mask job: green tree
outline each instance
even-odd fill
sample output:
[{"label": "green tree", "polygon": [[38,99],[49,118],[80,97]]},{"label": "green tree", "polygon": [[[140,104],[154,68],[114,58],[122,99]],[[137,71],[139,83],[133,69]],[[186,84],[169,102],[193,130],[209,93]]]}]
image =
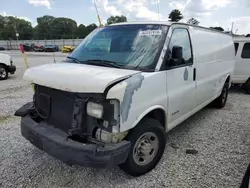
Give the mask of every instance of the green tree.
[{"label": "green tree", "polygon": [[32,39],[33,36],[32,27],[31,23],[23,19],[21,19],[11,16],[7,16],[5,17],[1,16],[0,19],[0,38],[4,40],[7,40],[12,39],[12,40],[16,39],[16,30],[19,34],[19,39],[23,40],[27,40]]},{"label": "green tree", "polygon": [[93,23],[94,24],[91,24],[86,27],[87,31],[87,34],[91,33],[91,32],[97,28],[97,25]]},{"label": "green tree", "polygon": [[0,15],[0,40],[3,40],[3,32],[4,28],[5,20],[4,16]]},{"label": "green tree", "polygon": [[80,24],[77,29],[77,37],[80,38],[85,38],[88,34],[88,32],[86,26],[82,24]]},{"label": "green tree", "polygon": [[63,38],[65,39],[76,38],[77,27],[77,23],[73,20],[69,18],[66,18],[62,17],[60,18],[55,18],[52,22],[51,34],[51,38],[55,39],[59,39]]},{"label": "green tree", "polygon": [[19,34],[19,39],[24,40],[29,40],[33,38],[33,31],[32,24],[29,22],[25,20],[21,19],[17,19],[16,22],[17,20],[17,30]]},{"label": "green tree", "polygon": [[46,16],[38,17],[37,20],[37,24],[38,22],[37,29],[37,37],[40,39],[51,39],[52,35],[51,35],[53,24],[53,20],[54,22],[55,17],[48,15],[44,15]]},{"label": "green tree", "polygon": [[220,31],[224,31],[225,30],[221,27],[209,27],[212,29]]},{"label": "green tree", "polygon": [[127,22],[127,20],[126,16],[120,15],[122,16],[114,16],[116,17],[113,16],[109,17],[107,21],[107,25],[114,24],[114,23]]},{"label": "green tree", "polygon": [[174,22],[179,22],[182,18],[183,20],[183,15],[182,14],[178,9],[174,9],[174,11],[173,9],[169,15],[169,21]]}]

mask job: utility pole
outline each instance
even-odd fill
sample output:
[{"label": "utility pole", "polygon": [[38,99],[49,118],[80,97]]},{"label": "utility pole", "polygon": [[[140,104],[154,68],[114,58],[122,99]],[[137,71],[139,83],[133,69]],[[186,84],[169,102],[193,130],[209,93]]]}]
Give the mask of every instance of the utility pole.
[{"label": "utility pole", "polygon": [[15,24],[15,29],[16,39],[18,42],[19,38],[19,33],[17,31],[17,26]]},{"label": "utility pole", "polygon": [[158,19],[160,22],[160,13],[159,4],[159,0],[157,0],[157,4],[158,14]]},{"label": "utility pole", "polygon": [[15,30],[16,40],[17,50],[18,48],[19,34],[17,30],[17,22],[16,24],[17,17],[15,17],[15,27],[14,25]]},{"label": "utility pole", "polygon": [[234,22],[232,22],[231,30],[231,34],[233,34],[233,32]]},{"label": "utility pole", "polygon": [[102,27],[103,26],[101,22],[101,21],[97,7],[96,2],[96,0],[94,0],[95,9],[96,9],[97,16],[99,23],[99,27]]}]

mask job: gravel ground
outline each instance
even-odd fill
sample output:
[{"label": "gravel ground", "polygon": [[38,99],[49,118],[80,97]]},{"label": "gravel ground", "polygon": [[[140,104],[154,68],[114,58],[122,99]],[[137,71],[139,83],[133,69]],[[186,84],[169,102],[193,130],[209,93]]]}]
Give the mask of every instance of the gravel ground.
[{"label": "gravel ground", "polygon": [[[104,187],[168,187],[179,188],[194,187],[200,188],[205,187],[232,188],[239,187],[246,169],[250,161],[250,96],[243,94],[240,90],[234,89],[230,91],[229,99],[225,108],[221,110],[206,108],[193,116],[173,130],[168,135],[168,142],[165,152],[161,161],[153,171],[143,176],[136,178],[129,177],[121,171],[118,167],[107,169],[84,168],[76,166],[68,166],[37,149],[22,137],[20,133],[20,118],[14,117],[13,115],[16,109],[32,99],[32,91],[29,83],[21,80],[24,69],[22,59],[18,53],[12,53],[14,60],[18,66],[17,74],[13,76],[8,80],[0,82],[0,187]],[[52,60],[50,56],[41,54],[37,57],[33,54],[29,54],[28,58],[31,65],[34,66],[46,63]],[[199,152],[196,154],[186,154],[186,149],[193,149]],[[59,53],[57,59],[64,58]]]}]

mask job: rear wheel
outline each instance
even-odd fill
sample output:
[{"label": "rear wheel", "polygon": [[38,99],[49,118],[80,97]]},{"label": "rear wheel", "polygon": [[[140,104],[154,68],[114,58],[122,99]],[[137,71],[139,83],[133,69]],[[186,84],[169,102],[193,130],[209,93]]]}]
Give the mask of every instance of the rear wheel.
[{"label": "rear wheel", "polygon": [[129,155],[124,163],[120,165],[120,168],[128,174],[132,176],[139,176],[144,174],[152,170],[157,164],[161,158],[165,148],[166,140],[165,131],[162,125],[155,119],[146,118],[140,122],[128,135],[125,139],[131,142],[131,146]]},{"label": "rear wheel", "polygon": [[228,96],[229,86],[230,85],[226,82],[223,87],[221,94],[214,102],[214,106],[218,108],[223,108],[226,104]]},{"label": "rear wheel", "polygon": [[6,80],[8,77],[8,71],[6,66],[2,65],[0,65],[0,80]]},{"label": "rear wheel", "polygon": [[248,80],[242,87],[246,92],[248,94],[250,94],[250,77]]}]

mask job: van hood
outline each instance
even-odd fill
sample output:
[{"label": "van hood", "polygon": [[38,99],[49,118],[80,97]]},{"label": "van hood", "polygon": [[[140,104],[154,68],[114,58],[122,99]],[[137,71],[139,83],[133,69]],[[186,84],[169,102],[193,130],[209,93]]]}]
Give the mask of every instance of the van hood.
[{"label": "van hood", "polygon": [[36,67],[28,69],[24,74],[23,79],[36,84],[56,89],[65,91],[81,93],[103,93],[107,87],[116,82],[129,77],[135,74],[140,73],[140,71],[120,69],[114,68],[104,67],[89,65],[69,63],[58,63],[54,64],[49,64]]}]

